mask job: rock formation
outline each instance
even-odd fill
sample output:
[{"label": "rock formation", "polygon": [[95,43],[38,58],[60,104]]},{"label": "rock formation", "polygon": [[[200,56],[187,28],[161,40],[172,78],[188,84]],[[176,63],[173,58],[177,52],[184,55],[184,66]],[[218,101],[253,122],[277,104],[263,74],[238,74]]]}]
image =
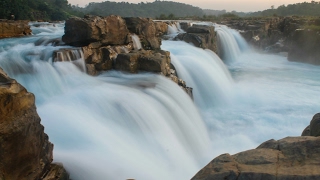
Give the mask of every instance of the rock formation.
[{"label": "rock formation", "polygon": [[159,50],[160,48],[161,42],[161,38],[160,38],[163,34],[167,32],[167,28],[168,28],[166,24],[161,22],[154,22],[152,19],[148,18],[132,17],[128,17],[130,18],[124,18],[126,22],[127,26],[130,31],[130,32],[134,33],[139,36],[142,46],[145,50]]},{"label": "rock formation", "polygon": [[[57,165],[51,164],[53,157],[52,153],[53,149],[53,145],[49,142],[48,137],[44,132],[44,128],[40,123],[40,118],[36,111],[34,95],[29,92],[17,82],[6,75],[0,67],[0,160],[0,179],[7,180],[36,180],[40,179],[49,180],[68,180],[68,175],[61,165]],[[47,174],[55,174],[53,178],[48,178]]]},{"label": "rock formation", "polygon": [[186,33],[181,33],[174,39],[182,40],[188,43],[192,43],[194,46],[206,49],[209,49],[217,53],[218,52],[217,43],[217,36],[213,26],[199,25],[194,25],[188,28],[187,27]]},{"label": "rock formation", "polygon": [[[185,82],[177,77],[174,70],[170,68],[174,66],[172,66],[169,52],[160,49],[161,41],[161,36],[167,33],[168,25],[163,22],[155,22],[149,18],[132,17],[123,19],[118,16],[113,16],[103,17],[87,15],[83,18],[72,18],[66,21],[65,28],[65,34],[62,39],[67,44],[75,46],[80,46],[82,50],[88,74],[92,75],[96,75],[103,71],[112,70],[112,69],[130,73],[149,72],[161,74],[169,78],[175,82],[192,98],[192,88],[186,86]],[[61,49],[54,52],[53,57],[54,61],[64,61],[65,57],[71,61],[78,59],[71,54],[74,49]],[[138,35],[143,48],[140,50],[133,50],[133,43],[130,34],[134,34]]]},{"label": "rock formation", "polygon": [[66,44],[74,46],[86,46],[91,43],[99,42],[103,45],[120,45],[127,44],[130,40],[129,32],[126,25],[124,20],[119,16],[112,15],[110,16],[104,17],[87,15],[83,18],[74,17],[67,20],[65,24],[65,35],[63,35],[62,39]]},{"label": "rock formation", "polygon": [[21,37],[19,36],[31,35],[31,30],[29,24],[28,26],[28,21],[21,21],[5,20],[1,20],[0,23],[0,38]]},{"label": "rock formation", "polygon": [[[245,180],[268,179],[287,180],[291,179],[300,180],[313,180],[320,179],[320,137],[304,136],[300,137],[289,137],[276,141],[272,139],[263,143],[255,149],[246,151],[233,155],[227,154],[223,154],[214,159],[194,176],[192,180],[221,180],[225,179],[232,180]],[[319,133],[320,131],[319,120],[320,114],[316,114],[311,121],[312,132]]]},{"label": "rock formation", "polygon": [[313,136],[317,137],[320,136],[320,113],[318,113],[314,115],[310,123],[311,124],[307,126],[304,130],[301,136]]}]

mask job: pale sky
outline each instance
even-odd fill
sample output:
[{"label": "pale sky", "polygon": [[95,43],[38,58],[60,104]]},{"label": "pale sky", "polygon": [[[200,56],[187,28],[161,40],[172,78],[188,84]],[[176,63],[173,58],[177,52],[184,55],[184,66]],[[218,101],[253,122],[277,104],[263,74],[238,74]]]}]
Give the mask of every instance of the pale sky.
[{"label": "pale sky", "polygon": [[[246,12],[263,10],[268,9],[270,9],[273,4],[276,9],[279,5],[284,5],[302,2],[311,2],[311,0],[183,0],[170,0],[172,1],[184,3],[188,4],[205,9],[223,10],[224,9],[228,11],[232,11],[233,10]],[[107,1],[105,0],[68,0],[69,3],[73,5],[77,5],[77,4],[82,7],[83,7],[91,2],[98,2]],[[109,1],[118,2],[126,2],[133,3],[148,2],[152,2],[155,0],[149,0],[145,1],[139,0],[111,0]]]}]

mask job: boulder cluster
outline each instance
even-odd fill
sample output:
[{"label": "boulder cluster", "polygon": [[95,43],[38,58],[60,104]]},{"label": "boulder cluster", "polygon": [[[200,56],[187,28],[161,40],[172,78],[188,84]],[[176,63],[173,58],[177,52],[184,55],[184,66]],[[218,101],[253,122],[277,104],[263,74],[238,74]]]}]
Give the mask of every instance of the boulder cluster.
[{"label": "boulder cluster", "polygon": [[[156,22],[149,18],[132,17],[128,18],[123,18],[119,16],[112,15],[105,17],[87,15],[83,18],[74,17],[67,20],[65,24],[65,33],[62,39],[66,44],[78,47],[82,49],[86,67],[87,73],[91,75],[96,75],[104,71],[113,70],[117,70],[129,73],[148,72],[157,73],[165,76],[171,79],[181,87],[192,97],[192,88],[187,87],[184,81],[178,78],[176,74],[170,58],[170,52],[161,50],[161,37],[168,32],[168,24],[164,22]],[[59,55],[69,51],[66,49],[62,49],[55,52],[53,56],[54,61],[63,61]],[[142,47],[141,49],[134,49],[133,35],[137,35],[141,43]]]},{"label": "boulder cluster", "polygon": [[287,137],[277,141],[272,139],[263,143],[255,149],[242,152],[234,155],[226,154],[222,154],[214,159],[194,176],[191,180],[222,180],[226,179],[231,180],[254,180],[258,179],[283,180],[313,180],[320,179],[320,113],[317,113],[312,119],[309,126],[303,132],[301,137]]}]

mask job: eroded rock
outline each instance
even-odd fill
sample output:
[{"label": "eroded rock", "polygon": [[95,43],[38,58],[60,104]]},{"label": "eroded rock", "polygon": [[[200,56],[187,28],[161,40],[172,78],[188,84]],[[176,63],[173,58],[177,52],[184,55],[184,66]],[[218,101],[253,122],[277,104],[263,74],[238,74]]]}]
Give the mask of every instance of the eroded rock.
[{"label": "eroded rock", "polygon": [[140,37],[140,39],[142,46],[145,50],[158,50],[160,49],[161,41],[160,36],[164,34],[167,30],[167,26],[165,23],[161,22],[154,22],[152,19],[148,18],[132,17],[128,17],[130,18],[124,18],[126,22],[128,29],[132,32],[136,34]]},{"label": "eroded rock", "polygon": [[34,180],[39,179],[45,176],[46,172],[50,171],[50,164],[53,159],[52,150],[53,152],[53,145],[49,142],[48,137],[44,132],[44,128],[40,123],[40,118],[36,111],[34,94],[30,93],[16,81],[7,76],[0,67],[0,160],[0,179],[7,180],[13,180],[17,179],[22,180]]},{"label": "eroded rock", "polygon": [[129,30],[127,28],[125,21],[119,16],[112,15],[107,17],[93,16],[88,15],[83,18],[74,17],[67,20],[65,24],[65,33],[62,38],[62,39],[66,44],[74,46],[86,46],[91,43],[95,42],[99,42],[104,45],[120,45],[127,44],[130,40]]},{"label": "eroded rock", "polygon": [[184,41],[188,43],[192,43],[194,46],[199,47],[205,49],[209,49],[217,53],[218,52],[217,43],[217,35],[215,31],[213,26],[199,25],[194,25],[188,28],[186,33],[180,33],[175,39],[183,40]]},{"label": "eroded rock", "polygon": [[17,21],[7,20],[4,20],[0,21],[0,38],[18,37],[22,36],[31,35],[31,31],[30,27],[28,23],[28,21]]},{"label": "eroded rock", "polygon": [[289,179],[302,180],[314,180],[320,178],[320,173],[319,169],[320,161],[320,137],[288,137],[277,141],[270,140],[262,144],[255,149],[242,152],[231,156],[227,153],[216,158],[212,161],[195,175],[192,180],[221,180],[225,179],[232,180],[237,180],[241,179],[245,180],[268,179],[278,179],[285,180]]}]

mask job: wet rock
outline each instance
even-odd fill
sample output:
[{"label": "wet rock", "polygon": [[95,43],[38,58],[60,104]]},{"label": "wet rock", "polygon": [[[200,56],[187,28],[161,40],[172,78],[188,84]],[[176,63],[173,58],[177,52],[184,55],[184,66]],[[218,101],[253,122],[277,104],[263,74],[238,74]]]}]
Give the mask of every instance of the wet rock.
[{"label": "wet rock", "polygon": [[32,32],[28,23],[28,21],[20,21],[6,20],[2,20],[4,21],[0,21],[0,38],[18,37],[29,35],[31,35],[31,31]]},{"label": "wet rock", "polygon": [[161,22],[154,22],[152,19],[148,18],[132,17],[128,17],[130,18],[124,18],[127,26],[130,31],[136,34],[140,37],[140,39],[143,49],[148,50],[158,50],[160,49],[161,41],[160,36],[166,32],[167,27],[164,22],[164,24],[158,24]]},{"label": "wet rock", "polygon": [[42,177],[42,180],[69,180],[69,175],[65,169],[64,168],[62,164],[58,164],[54,163],[50,165],[50,169],[49,170],[45,175],[46,176]]},{"label": "wet rock", "polygon": [[7,179],[32,180],[39,179],[44,176],[45,173],[50,170],[50,164],[53,158],[52,151],[53,153],[53,145],[49,142],[48,137],[44,132],[44,128],[40,123],[40,118],[37,113],[35,105],[35,97],[16,81],[7,76],[0,67],[0,157],[1,161],[0,166],[0,179]]},{"label": "wet rock", "polygon": [[74,17],[67,20],[65,24],[65,33],[62,38],[62,39],[66,44],[74,46],[86,46],[91,43],[95,42],[99,42],[103,45],[120,45],[127,44],[130,40],[129,32],[126,25],[125,21],[119,16],[112,15],[107,17],[93,16],[85,16],[84,18],[80,18]]},{"label": "wet rock", "polygon": [[221,155],[213,160],[193,177],[192,180],[221,180],[225,179],[234,180],[245,179],[245,180],[268,179],[278,179],[285,180],[289,179],[302,180],[312,180],[320,178],[320,173],[319,169],[320,161],[320,137],[288,137],[277,141],[271,140],[265,142],[255,149],[246,151],[233,155],[225,154]]},{"label": "wet rock", "polygon": [[182,40],[188,43],[192,43],[194,46],[206,49],[209,49],[217,53],[218,52],[217,43],[217,35],[215,31],[213,26],[197,25],[193,25],[193,26],[188,28],[186,33],[181,33],[174,39]]},{"label": "wet rock", "polygon": [[142,50],[140,51],[135,51],[128,53],[119,54],[116,59],[115,62],[115,69],[117,70],[124,71],[132,73],[138,73],[139,71],[143,71],[156,73],[160,73],[166,76],[169,74],[167,67],[171,60],[170,58],[170,54],[168,52],[160,50],[161,51]]},{"label": "wet rock", "polygon": [[192,26],[191,25],[189,22],[180,22],[180,26],[182,30],[187,31],[188,28]]},{"label": "wet rock", "polygon": [[314,137],[320,136],[320,113],[316,113],[318,114],[315,114],[310,122],[310,125],[307,126],[302,133],[301,137],[302,136],[316,136]]}]

